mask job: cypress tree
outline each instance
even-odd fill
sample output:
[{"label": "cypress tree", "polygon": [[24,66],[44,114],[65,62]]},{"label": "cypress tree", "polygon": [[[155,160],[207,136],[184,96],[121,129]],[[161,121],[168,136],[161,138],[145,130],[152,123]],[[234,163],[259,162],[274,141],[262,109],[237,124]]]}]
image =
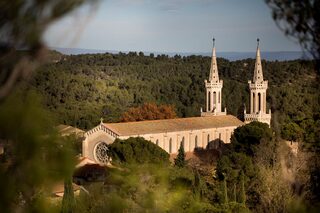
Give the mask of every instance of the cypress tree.
[{"label": "cypress tree", "polygon": [[243,171],[241,171],[240,176],[241,187],[241,191],[239,201],[240,203],[245,204],[246,202],[246,195],[244,183],[244,175]]},{"label": "cypress tree", "polygon": [[224,178],[223,183],[224,197],[224,203],[228,204],[226,203],[230,202],[228,200],[228,196],[227,187],[226,178]]},{"label": "cypress tree", "polygon": [[194,180],[193,189],[195,197],[198,199],[201,197],[201,190],[202,192],[201,186],[201,182],[199,173],[196,169],[194,172]]},{"label": "cypress tree", "polygon": [[73,188],[71,178],[67,178],[64,183],[64,193],[63,197],[62,204],[61,212],[64,213],[70,213],[74,212],[75,203],[74,196]]},{"label": "cypress tree", "polygon": [[233,191],[233,196],[234,202],[237,202],[236,187],[236,184],[234,184]]},{"label": "cypress tree", "polygon": [[185,158],[185,154],[184,147],[182,143],[180,143],[180,148],[179,148],[177,157],[174,160],[175,166],[180,167],[178,168],[183,168],[186,164]]}]

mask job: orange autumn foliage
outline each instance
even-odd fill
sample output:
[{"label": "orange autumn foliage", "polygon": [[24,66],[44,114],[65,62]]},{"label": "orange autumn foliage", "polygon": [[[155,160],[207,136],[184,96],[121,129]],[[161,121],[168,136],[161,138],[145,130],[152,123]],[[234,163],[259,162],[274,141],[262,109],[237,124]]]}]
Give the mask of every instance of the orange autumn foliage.
[{"label": "orange autumn foliage", "polygon": [[139,121],[148,120],[149,120],[172,119],[177,117],[174,106],[170,105],[158,105],[154,103],[146,103],[141,106],[137,107],[129,108],[127,112],[123,113],[122,117],[121,118],[121,122]]}]

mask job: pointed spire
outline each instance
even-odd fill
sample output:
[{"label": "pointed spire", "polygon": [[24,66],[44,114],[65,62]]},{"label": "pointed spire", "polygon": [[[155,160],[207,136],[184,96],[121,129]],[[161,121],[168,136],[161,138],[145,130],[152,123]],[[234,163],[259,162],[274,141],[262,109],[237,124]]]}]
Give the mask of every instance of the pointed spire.
[{"label": "pointed spire", "polygon": [[209,81],[212,82],[219,82],[219,79],[218,70],[216,56],[215,42],[215,38],[213,38],[213,42],[212,57],[210,72],[209,77]]},{"label": "pointed spire", "polygon": [[263,75],[261,61],[260,51],[259,44],[260,41],[258,37],[257,42],[257,46],[256,59],[254,73],[253,82],[256,83],[256,82],[259,83],[263,82]]}]

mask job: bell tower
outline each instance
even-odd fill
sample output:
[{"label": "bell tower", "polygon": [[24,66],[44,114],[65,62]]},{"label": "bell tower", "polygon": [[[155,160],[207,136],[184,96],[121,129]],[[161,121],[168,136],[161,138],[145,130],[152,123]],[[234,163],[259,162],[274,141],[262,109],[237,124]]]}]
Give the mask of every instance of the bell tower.
[{"label": "bell tower", "polygon": [[222,94],[223,80],[219,79],[218,69],[216,57],[215,38],[213,38],[212,58],[209,76],[209,80],[205,80],[206,94],[206,110],[204,113],[201,108],[201,116],[209,116],[222,115],[226,115],[226,108],[224,113],[221,109],[222,101]]},{"label": "bell tower", "polygon": [[263,80],[263,74],[261,62],[260,50],[259,43],[259,39],[257,39],[257,44],[256,59],[254,71],[253,80],[249,80],[248,82],[250,90],[250,113],[246,114],[246,108],[244,112],[245,123],[249,123],[252,121],[257,121],[261,122],[266,123],[270,126],[271,118],[271,111],[269,108],[269,113],[267,113],[266,104],[267,106],[266,99],[266,92],[268,88],[268,81]]}]

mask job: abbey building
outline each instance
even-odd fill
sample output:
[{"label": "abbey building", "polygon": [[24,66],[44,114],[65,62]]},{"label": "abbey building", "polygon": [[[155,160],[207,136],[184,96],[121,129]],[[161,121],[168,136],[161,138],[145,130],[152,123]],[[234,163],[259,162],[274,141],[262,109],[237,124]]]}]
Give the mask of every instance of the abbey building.
[{"label": "abbey building", "polygon": [[268,123],[270,126],[271,113],[266,114],[266,97],[267,81],[263,80],[259,46],[257,50],[256,66],[255,66],[253,82],[249,81],[251,93],[250,106],[250,113],[245,115],[245,123],[241,121],[233,115],[227,115],[226,109],[222,110],[222,100],[223,82],[219,77],[215,46],[213,40],[212,58],[209,77],[205,82],[206,94],[206,102],[205,111],[201,110],[201,116],[197,117],[144,121],[120,123],[105,123],[101,122],[98,126],[88,131],[84,134],[83,147],[83,156],[102,164],[107,163],[109,159],[107,155],[107,145],[114,142],[117,138],[122,139],[126,139],[130,137],[142,137],[157,145],[169,153],[177,153],[180,145],[184,146],[185,152],[191,152],[198,148],[207,148],[213,146],[217,146],[222,143],[230,143],[230,139],[234,129],[251,121],[259,121]]}]

